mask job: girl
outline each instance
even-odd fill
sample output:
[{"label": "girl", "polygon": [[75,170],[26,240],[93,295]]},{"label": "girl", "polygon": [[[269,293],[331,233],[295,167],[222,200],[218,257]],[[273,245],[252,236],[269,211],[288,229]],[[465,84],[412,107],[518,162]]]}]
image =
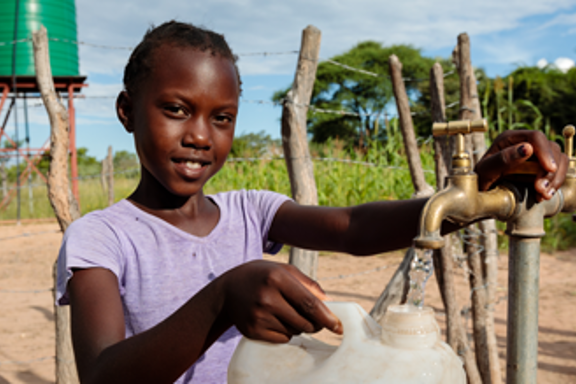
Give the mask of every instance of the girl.
[{"label": "girl", "polygon": [[[71,304],[73,341],[80,380],[85,383],[225,383],[227,366],[241,333],[249,337],[274,342],[287,342],[292,335],[326,328],[341,334],[341,324],[320,301],[326,298],[319,287],[292,267],[259,260],[263,252],[276,253],[284,243],[303,248],[369,255],[409,246],[416,233],[417,219],[426,200],[378,202],[347,208],[306,207],[278,194],[264,191],[236,191],[207,196],[202,193],[205,183],[222,168],[232,144],[241,86],[236,60],[222,36],[184,23],[170,22],[150,30],[132,54],[124,72],[124,90],[117,98],[117,114],[125,129],[133,134],[141,166],[141,179],[132,196],[102,211],[93,212],[72,224],[65,235],[59,258],[58,304]],[[539,176],[535,186],[543,198],[550,198],[563,181],[567,162],[540,132],[510,132],[499,138],[478,167],[482,189],[486,189],[503,173],[535,154],[548,174]]]}]

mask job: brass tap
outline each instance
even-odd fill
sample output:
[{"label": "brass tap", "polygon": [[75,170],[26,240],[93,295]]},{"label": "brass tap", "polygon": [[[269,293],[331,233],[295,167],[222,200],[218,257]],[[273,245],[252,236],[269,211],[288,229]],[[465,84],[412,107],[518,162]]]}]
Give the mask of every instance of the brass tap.
[{"label": "brass tap", "polygon": [[565,153],[569,161],[569,166],[564,183],[560,189],[564,199],[562,211],[565,212],[572,212],[576,210],[576,160],[573,156],[573,138],[576,132],[574,125],[566,125],[563,130],[563,135],[565,139]]},{"label": "brass tap", "polygon": [[413,242],[417,248],[437,249],[443,247],[444,241],[440,233],[441,224],[446,219],[460,225],[464,225],[480,219],[492,217],[505,221],[513,215],[516,206],[514,193],[510,189],[503,187],[498,187],[486,192],[478,192],[478,176],[472,171],[470,157],[465,151],[464,140],[464,134],[475,132],[486,132],[488,127],[485,119],[472,121],[455,121],[447,123],[434,123],[433,128],[433,136],[448,135],[457,135],[456,148],[453,158],[453,164],[450,174],[447,179],[447,187],[430,198],[422,211],[420,219],[420,232]]},{"label": "brass tap", "polygon": [[453,121],[445,123],[434,123],[432,129],[433,136],[451,135],[450,136],[456,135],[456,146],[452,161],[452,172],[462,174],[471,172],[471,163],[469,154],[465,151],[465,139],[464,135],[474,132],[486,132],[488,128],[487,120],[483,119],[470,121],[469,120],[459,121]]}]

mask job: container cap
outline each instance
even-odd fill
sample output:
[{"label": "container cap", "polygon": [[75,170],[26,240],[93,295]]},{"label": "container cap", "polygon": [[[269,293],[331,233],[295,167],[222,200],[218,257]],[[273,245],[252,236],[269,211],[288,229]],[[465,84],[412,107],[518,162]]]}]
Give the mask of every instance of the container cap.
[{"label": "container cap", "polygon": [[411,305],[395,305],[389,307],[382,321],[382,341],[386,344],[400,348],[417,349],[430,347],[436,343],[439,338],[440,330],[434,316],[434,311],[429,307],[422,308]]}]

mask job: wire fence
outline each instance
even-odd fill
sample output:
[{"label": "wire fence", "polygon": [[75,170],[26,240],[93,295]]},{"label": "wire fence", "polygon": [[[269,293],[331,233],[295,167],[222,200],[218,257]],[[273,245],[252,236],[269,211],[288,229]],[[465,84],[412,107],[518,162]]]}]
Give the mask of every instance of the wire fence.
[{"label": "wire fence", "polygon": [[[312,157],[312,160],[320,162],[334,162],[381,168],[390,170],[406,172],[409,168],[356,160],[327,157]],[[308,108],[313,113],[331,114],[344,116],[369,117],[381,115],[382,111],[364,113],[355,111],[321,108],[308,104],[297,104],[298,106]],[[321,281],[342,280],[376,273],[390,268],[397,267],[399,263],[392,263],[383,265],[360,272],[323,277],[317,280]],[[58,38],[49,38],[50,41],[59,42],[101,49],[122,50],[131,51],[135,47],[106,45]],[[331,59],[321,59],[321,61],[355,73],[377,78],[390,78],[390,76],[377,73],[345,64]],[[479,239],[484,233],[469,231],[459,237],[464,244],[473,243],[477,248],[477,252],[483,252]],[[294,55],[300,54],[298,50],[290,51],[268,52],[249,52],[236,54],[240,57]],[[473,274],[467,264],[470,255],[456,252],[454,258],[457,268],[463,271],[465,275]],[[31,233],[26,233],[0,238],[0,242],[5,242],[22,238],[28,238],[61,232],[57,230],[50,230]],[[0,361],[0,366],[7,365],[23,365],[53,360],[56,356],[47,356],[23,361]],[[0,289],[0,294],[35,294],[53,292],[53,288],[24,290]],[[284,160],[284,156],[268,157],[230,158],[228,162],[248,162]],[[284,99],[277,101],[240,99],[244,103],[281,106],[292,101]],[[82,99],[114,99],[117,95],[83,95]],[[36,184],[14,186],[7,190],[22,189],[33,187],[43,187],[46,183],[34,183]],[[31,39],[20,39],[15,41],[0,42],[0,46],[31,42]],[[85,180],[101,178],[103,173],[79,176],[77,180]],[[493,303],[489,303],[488,309],[493,311],[496,304],[507,299],[507,294],[497,298]],[[124,175],[139,172],[139,168],[130,169],[114,172],[114,175]],[[461,312],[466,319],[470,318],[471,306],[463,305]],[[412,78],[404,77],[403,82],[418,82],[429,81],[429,78]],[[489,288],[485,285],[470,288],[470,299],[475,291]],[[30,108],[41,107],[44,103],[38,102],[26,105]],[[455,102],[446,106],[447,109],[457,107],[460,102]],[[429,143],[433,138],[429,137],[420,138],[421,142]],[[452,75],[456,72],[452,70],[445,73],[444,78]],[[412,115],[430,113],[427,111],[411,112]],[[433,169],[424,169],[425,173],[434,173]]]},{"label": "wire fence", "polygon": [[[405,167],[389,165],[372,162],[357,160],[329,157],[313,157],[310,158],[317,162],[333,162],[338,163],[360,165],[368,167],[378,167],[387,170],[410,172],[409,168]],[[246,162],[275,161],[284,161],[285,157],[281,155],[279,156],[242,157],[238,158],[232,157],[227,159],[227,162],[233,163]],[[29,188],[46,187],[46,182],[38,182],[30,183],[22,182],[19,186],[13,185],[6,188],[7,191],[19,190],[24,190]],[[141,169],[137,167],[113,172],[113,176],[138,175]],[[95,173],[93,174],[81,175],[75,178],[77,180],[88,180],[101,178],[110,175],[107,173]],[[416,140],[421,144],[428,144],[432,142],[433,136],[420,137]],[[436,170],[430,169],[423,169],[423,173],[434,174]]]}]

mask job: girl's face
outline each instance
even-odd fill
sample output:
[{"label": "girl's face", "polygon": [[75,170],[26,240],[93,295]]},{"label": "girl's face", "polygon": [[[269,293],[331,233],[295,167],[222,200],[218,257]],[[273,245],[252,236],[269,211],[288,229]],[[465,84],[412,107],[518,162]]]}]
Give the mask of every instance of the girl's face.
[{"label": "girl's face", "polygon": [[164,45],[155,50],[153,70],[149,77],[140,84],[136,95],[120,96],[118,104],[118,114],[126,129],[134,134],[136,147],[142,166],[169,192],[182,197],[191,196],[201,191],[205,183],[221,169],[231,148],[238,109],[239,87],[237,75],[233,64],[230,60],[191,48]]}]

